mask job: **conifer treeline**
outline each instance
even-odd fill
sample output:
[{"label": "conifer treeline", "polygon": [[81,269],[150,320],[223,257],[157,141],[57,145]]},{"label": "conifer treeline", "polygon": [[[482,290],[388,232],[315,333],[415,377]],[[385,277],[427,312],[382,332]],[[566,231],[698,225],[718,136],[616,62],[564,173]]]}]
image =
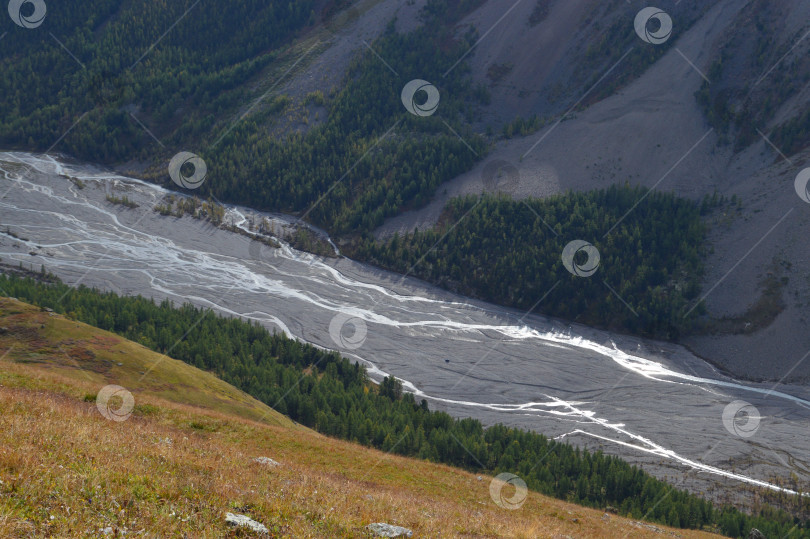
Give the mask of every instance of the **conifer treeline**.
[{"label": "conifer treeline", "polygon": [[74,290],[60,283],[49,285],[18,277],[0,275],[0,289],[13,297],[60,312],[72,318],[114,332],[154,350],[209,371],[301,423],[329,435],[400,454],[490,473],[510,472],[521,476],[533,490],[590,507],[614,506],[621,514],[680,527],[713,529],[734,537],[745,537],[754,526],[770,537],[781,537],[793,529],[791,537],[810,537],[809,531],[784,512],[767,507],[754,517],[729,507],[714,508],[709,502],[669,486],[619,458],[577,449],[539,434],[499,425],[484,429],[477,419],[456,420],[444,412],[430,411],[425,401],[417,403],[394,378],[385,379],[378,390],[370,385],[365,369],[333,352],[326,352],[241,320],[223,318],[189,305],[177,308],[167,301],[158,304],[140,297],[123,297],[82,287]]},{"label": "conifer treeline", "polygon": [[[274,84],[296,63],[295,76],[319,51],[296,47],[294,37],[312,31],[320,17],[313,11],[316,1],[236,0],[222,6],[199,4],[185,17],[181,17],[192,3],[137,0],[128,3],[67,0],[49,9],[46,26],[32,30],[13,27],[0,54],[0,146],[44,151],[59,139],[58,151],[93,162],[116,163],[133,160],[165,164],[178,149],[197,153],[207,162],[208,176],[198,194],[266,210],[305,214],[309,221],[337,234],[371,230],[402,209],[426,204],[441,183],[464,172],[486,151],[485,142],[464,124],[472,117],[475,104],[489,97],[483,87],[470,84],[466,63],[456,63],[473,45],[475,33],[455,34],[454,22],[481,0],[429,0],[422,13],[424,25],[408,34],[397,34],[393,22],[371,46],[376,53],[361,49],[338,87],[325,87],[295,99],[280,93]],[[418,117],[408,113],[399,98],[404,85],[412,79],[424,79],[438,87],[441,105],[433,117]],[[170,183],[165,167],[157,166],[145,175],[159,182]],[[77,59],[56,45],[47,32],[53,33]],[[158,39],[172,21],[179,21],[163,39]],[[138,122],[144,124],[161,142],[162,148]]]},{"label": "conifer treeline", "polygon": [[[720,202],[709,198],[702,206],[666,193],[649,191],[644,188],[612,186],[608,189],[518,201],[502,196],[469,196],[450,200],[440,226],[379,242],[368,238],[350,255],[396,271],[411,274],[445,287],[492,302],[523,309],[534,307],[540,312],[591,325],[673,340],[689,327],[694,317],[703,311],[702,306],[688,312],[699,291],[702,272],[701,251],[707,229],[699,216]],[[599,251],[601,259],[598,271],[590,277],[576,277],[564,269],[561,256],[565,245],[572,240],[590,241]]]}]

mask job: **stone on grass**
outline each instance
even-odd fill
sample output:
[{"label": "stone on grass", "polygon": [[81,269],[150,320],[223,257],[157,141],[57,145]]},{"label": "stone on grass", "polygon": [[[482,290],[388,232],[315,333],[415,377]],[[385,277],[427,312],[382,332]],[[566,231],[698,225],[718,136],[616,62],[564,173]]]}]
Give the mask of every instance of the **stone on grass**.
[{"label": "stone on grass", "polygon": [[261,464],[275,467],[280,465],[280,463],[276,461],[271,458],[261,456],[263,457],[257,457],[252,460],[255,462]]},{"label": "stone on grass", "polygon": [[267,533],[268,529],[262,524],[256,521],[247,516],[239,514],[235,514],[228,512],[226,515],[226,522],[229,524],[240,527],[246,527],[256,532],[263,533]]},{"label": "stone on grass", "polygon": [[409,529],[403,527],[382,523],[372,523],[366,527],[373,532],[376,536],[381,537],[393,538],[402,537],[411,537],[413,532]]}]

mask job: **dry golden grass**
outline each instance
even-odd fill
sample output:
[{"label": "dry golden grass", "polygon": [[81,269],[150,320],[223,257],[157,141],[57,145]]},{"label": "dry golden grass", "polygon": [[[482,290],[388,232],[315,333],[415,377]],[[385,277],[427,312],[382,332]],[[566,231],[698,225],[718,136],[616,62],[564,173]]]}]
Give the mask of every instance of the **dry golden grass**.
[{"label": "dry golden grass", "polygon": [[126,388],[136,396],[145,393],[183,404],[199,405],[219,411],[282,426],[294,426],[290,419],[214,376],[108,332],[46,312],[27,304],[6,298],[0,298],[0,326],[8,329],[7,333],[0,336],[0,357],[8,350],[6,359],[29,365],[38,372],[47,371],[50,376],[60,376],[66,379],[91,383],[89,392],[93,395],[105,385],[114,383]]},{"label": "dry golden grass", "polygon": [[[412,528],[416,537],[669,537],[672,530],[643,528],[629,520],[531,493],[523,506],[515,511],[499,508],[489,497],[490,477],[481,478],[451,467],[398,457],[319,435],[301,427],[257,421],[255,402],[230,387],[228,399],[216,398],[207,406],[197,395],[190,404],[167,400],[165,393],[173,384],[156,378],[163,371],[156,367],[135,393],[136,411],[124,422],[107,421],[84,395],[98,391],[100,382],[126,385],[128,369],[149,361],[136,355],[144,350],[135,345],[118,359],[124,366],[85,378],[78,361],[72,365],[49,352],[34,363],[19,363],[31,352],[32,341],[45,350],[61,337],[59,324],[70,324],[73,340],[118,338],[92,328],[17,305],[10,310],[8,304],[0,303],[0,326],[35,329],[24,336],[7,334],[0,338],[0,357],[13,346],[0,365],[0,537],[99,537],[101,528],[110,527],[131,537],[248,537],[250,532],[230,528],[224,521],[225,512],[244,513],[268,526],[271,536],[308,537],[368,537],[365,526],[372,522],[385,522]],[[205,374],[181,363],[170,370],[176,377],[209,380]],[[258,456],[268,456],[282,463],[276,468],[252,462]],[[682,538],[710,535],[696,531],[674,530]]]}]

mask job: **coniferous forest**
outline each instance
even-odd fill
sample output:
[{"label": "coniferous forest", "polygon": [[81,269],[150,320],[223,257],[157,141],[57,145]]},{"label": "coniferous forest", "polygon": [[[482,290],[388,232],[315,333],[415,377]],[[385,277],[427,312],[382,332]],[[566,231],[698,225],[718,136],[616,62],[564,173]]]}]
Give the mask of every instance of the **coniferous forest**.
[{"label": "coniferous forest", "polygon": [[[463,122],[472,117],[475,103],[488,100],[487,90],[470,84],[465,62],[452,67],[476,39],[474,32],[454,38],[453,22],[475,5],[477,1],[430,0],[423,13],[425,25],[407,35],[395,32],[393,22],[372,47],[385,63],[366,50],[355,57],[340,85],[314,91],[298,102],[278,93],[252,95],[247,87],[254,84],[271,92],[289,68],[307,62],[319,49],[319,37],[296,49],[287,46],[292,38],[312,28],[316,21],[335,10],[315,14],[315,2],[261,2],[253,0],[233,2],[224,10],[198,5],[192,21],[182,17],[185,7],[144,2],[67,2],[51,18],[59,22],[51,31],[76,58],[72,59],[46,34],[13,30],[13,47],[0,51],[0,91],[7,97],[0,101],[0,144],[6,147],[43,151],[59,140],[58,151],[83,159],[111,164],[136,159],[160,164],[141,174],[155,182],[171,184],[164,165],[178,149],[193,151],[206,161],[209,174],[199,194],[262,209],[295,213],[336,234],[370,230],[404,208],[426,204],[440,184],[465,171],[486,151],[486,143]],[[418,118],[402,107],[400,92],[408,81],[419,78],[436,83],[441,94],[441,111],[434,116]],[[171,33],[150,49],[160,36],[161,20],[180,19]],[[302,132],[288,127],[287,117],[310,125]],[[252,114],[241,119],[247,107]]]},{"label": "coniferous forest", "polygon": [[[473,83],[466,58],[481,36],[459,23],[484,0],[427,0],[414,27],[403,34],[392,19],[380,36],[356,52],[338,78],[305,93],[283,86],[328,47],[332,19],[350,4],[349,0],[238,0],[219,5],[188,0],[170,1],[63,0],[49,3],[48,27],[36,32],[12,26],[0,36],[0,147],[62,153],[78,159],[120,167],[134,163],[140,177],[173,188],[165,166],[177,151],[193,151],[205,160],[209,175],[197,194],[215,225],[222,224],[224,210],[212,199],[295,215],[329,232],[345,255],[487,301],[607,329],[674,341],[691,331],[705,310],[699,299],[707,234],[706,215],[724,202],[713,199],[700,204],[671,195],[627,186],[516,201],[502,194],[451,198],[435,227],[380,239],[374,231],[389,218],[427,205],[448,181],[472,169],[501,137],[529,136],[559,118],[552,116],[519,117],[497,129],[483,125],[479,110],[492,99],[486,86]],[[392,376],[374,385],[361,365],[245,321],[221,317],[196,307],[40,282],[0,274],[0,291],[117,334],[216,375],[304,425],[322,433],[386,451],[487,473],[517,472],[534,491],[591,507],[610,508],[632,518],[744,537],[755,527],[769,537],[810,537],[810,525],[772,506],[750,515],[676,489],[616,457],[580,449],[533,432],[453,417],[417,400]],[[725,82],[739,76],[741,68],[722,53],[695,96],[710,124],[738,150],[759,138],[747,125],[766,121],[810,79],[810,72],[796,61],[773,75],[753,105],[739,107]],[[615,93],[664,56],[676,41],[660,47],[641,47],[626,21],[614,19],[586,49],[570,80],[590,89],[573,113]],[[437,86],[442,102],[435,115],[420,118],[403,109],[399,91],[413,79],[423,79]],[[601,255],[597,271],[588,279],[571,274],[560,257],[571,240],[588,241]],[[774,128],[773,142],[792,156],[810,141],[810,112]],[[712,6],[709,2],[679,7],[677,32],[685,32]],[[196,212],[196,199],[157,207],[162,216]],[[777,505],[805,515],[807,500],[768,494]],[[765,71],[768,43],[759,43],[747,69]],[[549,4],[539,2],[527,23],[534,27],[548,15]],[[292,245],[317,251],[311,238],[301,232]],[[132,209],[138,204],[109,194],[109,203]],[[611,76],[599,77],[621,58],[626,58]]]},{"label": "coniferous forest", "polygon": [[[376,50],[400,75],[396,75],[374,56],[360,56],[350,67],[347,84],[331,97],[328,118],[305,134],[295,134],[285,141],[263,136],[260,117],[238,124],[211,153],[202,153],[215,173],[209,184],[213,194],[234,202],[306,215],[309,220],[337,235],[371,230],[406,207],[421,206],[428,202],[439,185],[469,169],[487,148],[483,139],[471,133],[459,120],[476,100],[485,99],[485,92],[470,88],[463,80],[464,67],[457,67],[445,80],[441,76],[472,41],[472,34],[446,51],[436,52],[434,38],[425,30],[408,34],[398,34],[389,26],[389,32],[374,44]],[[432,117],[416,117],[406,112],[400,101],[400,92],[404,83],[416,78],[441,81],[441,111]],[[445,121],[472,146],[472,151],[447,128]]]},{"label": "coniferous forest", "polygon": [[486,428],[476,419],[454,419],[446,413],[429,410],[427,401],[416,402],[395,378],[387,378],[377,387],[371,384],[364,368],[333,352],[324,351],[238,319],[227,319],[189,305],[178,308],[167,301],[158,304],[141,297],[123,297],[82,287],[74,289],[60,283],[48,284],[13,276],[0,275],[0,289],[5,294],[62,313],[66,316],[121,335],[151,349],[213,373],[293,419],[319,432],[399,454],[491,473],[518,473],[532,490],[591,507],[615,507],[618,513],[678,527],[712,529],[733,537],[745,537],[753,526],[769,536],[784,536],[791,529],[794,537],[810,537],[810,529],[781,510],[767,508],[754,517],[729,507],[718,508],[696,496],[674,488],[618,458],[575,448],[534,433],[498,425]]},{"label": "coniferous forest", "polygon": [[[707,200],[701,205],[668,194],[637,188],[613,186],[605,190],[562,195],[518,202],[504,196],[453,198],[447,207],[443,226],[391,238],[385,243],[368,239],[358,247],[357,256],[402,273],[408,273],[467,295],[525,310],[532,309],[578,322],[673,340],[689,328],[703,305],[691,310],[699,291],[702,272],[701,249],[707,229],[700,217],[720,201]],[[563,267],[561,255],[567,242],[578,239],[590,242],[599,250],[601,260],[597,272],[589,278],[574,276]]]},{"label": "coniferous forest", "polygon": [[[234,0],[220,6],[188,0],[170,1],[65,0],[49,3],[48,31],[33,32],[10,26],[0,48],[0,147],[61,153],[83,160],[121,167],[134,163],[140,177],[174,189],[165,166],[177,151],[193,151],[205,160],[209,174],[197,194],[218,226],[224,212],[212,199],[297,216],[328,231],[348,256],[490,302],[616,331],[675,341],[693,330],[705,310],[699,300],[707,233],[705,216],[724,202],[708,198],[700,204],[668,194],[627,186],[518,201],[500,194],[451,198],[435,227],[381,239],[373,233],[387,219],[428,204],[445,183],[474,168],[500,136],[483,133],[480,110],[491,98],[487,87],[473,83],[466,57],[481,36],[459,23],[483,0],[427,0],[414,29],[402,34],[393,19],[379,37],[356,52],[338,79],[302,95],[281,88],[326,49],[332,19],[349,4],[348,0]],[[391,452],[493,474],[518,473],[534,491],[588,506],[615,509],[622,515],[680,527],[710,530],[740,538],[756,527],[769,537],[810,537],[810,525],[770,506],[753,516],[676,489],[616,457],[578,449],[533,432],[452,417],[417,401],[391,376],[374,385],[361,365],[242,320],[225,318],[194,307],[22,279],[0,274],[0,291],[117,334],[216,375],[304,425],[325,434]],[[773,116],[781,101],[810,79],[797,63],[771,80],[757,105],[737,109],[724,84],[738,69],[719,60],[695,96],[710,123],[739,150],[757,137],[740,127]],[[616,92],[665,55],[675,41],[661,47],[641,47],[625,21],[612,21],[600,41],[590,43],[572,80],[597,89],[579,104],[583,108]],[[399,92],[414,78],[435,84],[442,98],[436,114],[421,118],[404,110]],[[560,255],[572,239],[589,242],[601,255],[597,271],[588,278],[572,275]],[[810,112],[775,128],[772,140],[791,155],[810,141]],[[537,115],[515,120],[498,129],[504,138],[530,135],[558,118]],[[685,32],[711,5],[682,8],[679,32]],[[780,498],[775,501],[800,513],[809,508],[807,500]],[[164,215],[184,215],[181,203],[156,208]],[[547,15],[539,3],[527,24],[536,25]],[[625,56],[623,65],[597,85],[606,68]],[[312,240],[302,233],[292,244],[314,250]],[[132,209],[133,201],[109,195],[108,202]],[[760,72],[765,54],[752,64]]]},{"label": "coniferous forest", "polygon": [[[318,12],[314,2],[262,2],[236,1],[223,12],[201,5],[184,17],[193,4],[164,6],[148,2],[97,2],[59,5],[51,31],[74,56],[73,60],[44,33],[13,30],[0,56],[0,89],[8,98],[0,101],[0,145],[43,151],[59,139],[59,150],[81,159],[111,163],[133,160],[159,163],[141,174],[151,180],[173,186],[164,165],[176,150],[192,150],[206,161],[209,176],[195,195],[299,216],[347,242],[346,253],[358,259],[417,276],[464,293],[524,310],[538,302],[535,310],[571,320],[633,333],[673,340],[690,328],[700,306],[683,316],[699,292],[701,244],[705,236],[699,216],[690,202],[629,189],[558,196],[546,201],[513,202],[488,198],[478,206],[473,199],[452,201],[445,209],[445,226],[380,243],[371,233],[388,218],[428,203],[443,183],[472,168],[489,150],[489,140],[471,129],[480,105],[491,99],[486,88],[472,83],[464,56],[478,37],[474,31],[456,31],[454,25],[481,0],[429,0],[419,14],[423,25],[407,33],[396,32],[394,20],[370,48],[356,54],[339,84],[295,98],[273,90],[289,69],[307,63],[327,34],[296,47],[289,44],[333,18],[346,2],[335,2]],[[595,244],[604,258],[595,279],[578,279],[563,271],[559,255],[567,240],[578,238]],[[442,101],[436,115],[421,118],[406,112],[399,99],[404,83],[420,78],[437,85]],[[633,79],[662,52],[633,51],[612,84]],[[615,45],[607,56],[587,55],[593,67],[614,61],[621,48]],[[644,200],[609,236],[601,236],[640,198]],[[160,21],[174,16],[180,22],[161,40]],[[529,133],[537,127],[522,124],[517,131]]]},{"label": "coniferous forest", "polygon": [[[75,123],[75,127],[60,141],[59,150],[79,158],[108,163],[158,153],[161,147],[129,116],[131,112],[151,125],[167,120],[185,136],[211,128],[211,118],[248,98],[241,86],[278,57],[277,49],[312,19],[313,0],[289,2],[238,1],[226,7],[196,6],[184,16],[193,3],[175,2],[118,2],[114,0],[94,0],[90,2],[66,1],[48,7],[48,32],[33,32],[12,26],[0,52],[0,64],[3,74],[0,84],[4,99],[0,101],[0,144],[44,151]],[[155,129],[166,145],[179,142],[172,128]],[[162,40],[168,21],[179,21]],[[57,37],[64,49],[47,33]]]}]

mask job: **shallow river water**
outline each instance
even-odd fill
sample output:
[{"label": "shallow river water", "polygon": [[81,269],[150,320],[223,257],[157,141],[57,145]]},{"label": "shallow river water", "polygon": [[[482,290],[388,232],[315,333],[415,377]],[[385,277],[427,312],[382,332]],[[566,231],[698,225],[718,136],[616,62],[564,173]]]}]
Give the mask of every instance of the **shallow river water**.
[{"label": "shallow river water", "polygon": [[[121,293],[192,303],[261,323],[267,327],[362,361],[377,381],[386,373],[400,378],[408,390],[453,415],[532,429],[578,445],[617,454],[677,484],[705,492],[716,486],[728,493],[744,482],[778,490],[772,478],[788,478],[793,471],[806,486],[810,480],[810,390],[801,386],[748,383],[732,380],[680,346],[611,334],[476,301],[344,258],[321,258],[283,246],[278,250],[191,218],[163,217],[151,210],[169,191],[85,164],[69,164],[54,157],[10,152],[0,154],[0,258],[5,263],[30,265],[37,270],[42,264],[69,284],[83,284]],[[227,220],[246,228],[254,210],[228,207]],[[132,210],[106,202],[105,195],[126,196],[140,205]],[[292,219],[269,215],[277,227]],[[77,177],[86,184],[82,190],[65,176]],[[747,405],[734,419],[733,411]]]}]

